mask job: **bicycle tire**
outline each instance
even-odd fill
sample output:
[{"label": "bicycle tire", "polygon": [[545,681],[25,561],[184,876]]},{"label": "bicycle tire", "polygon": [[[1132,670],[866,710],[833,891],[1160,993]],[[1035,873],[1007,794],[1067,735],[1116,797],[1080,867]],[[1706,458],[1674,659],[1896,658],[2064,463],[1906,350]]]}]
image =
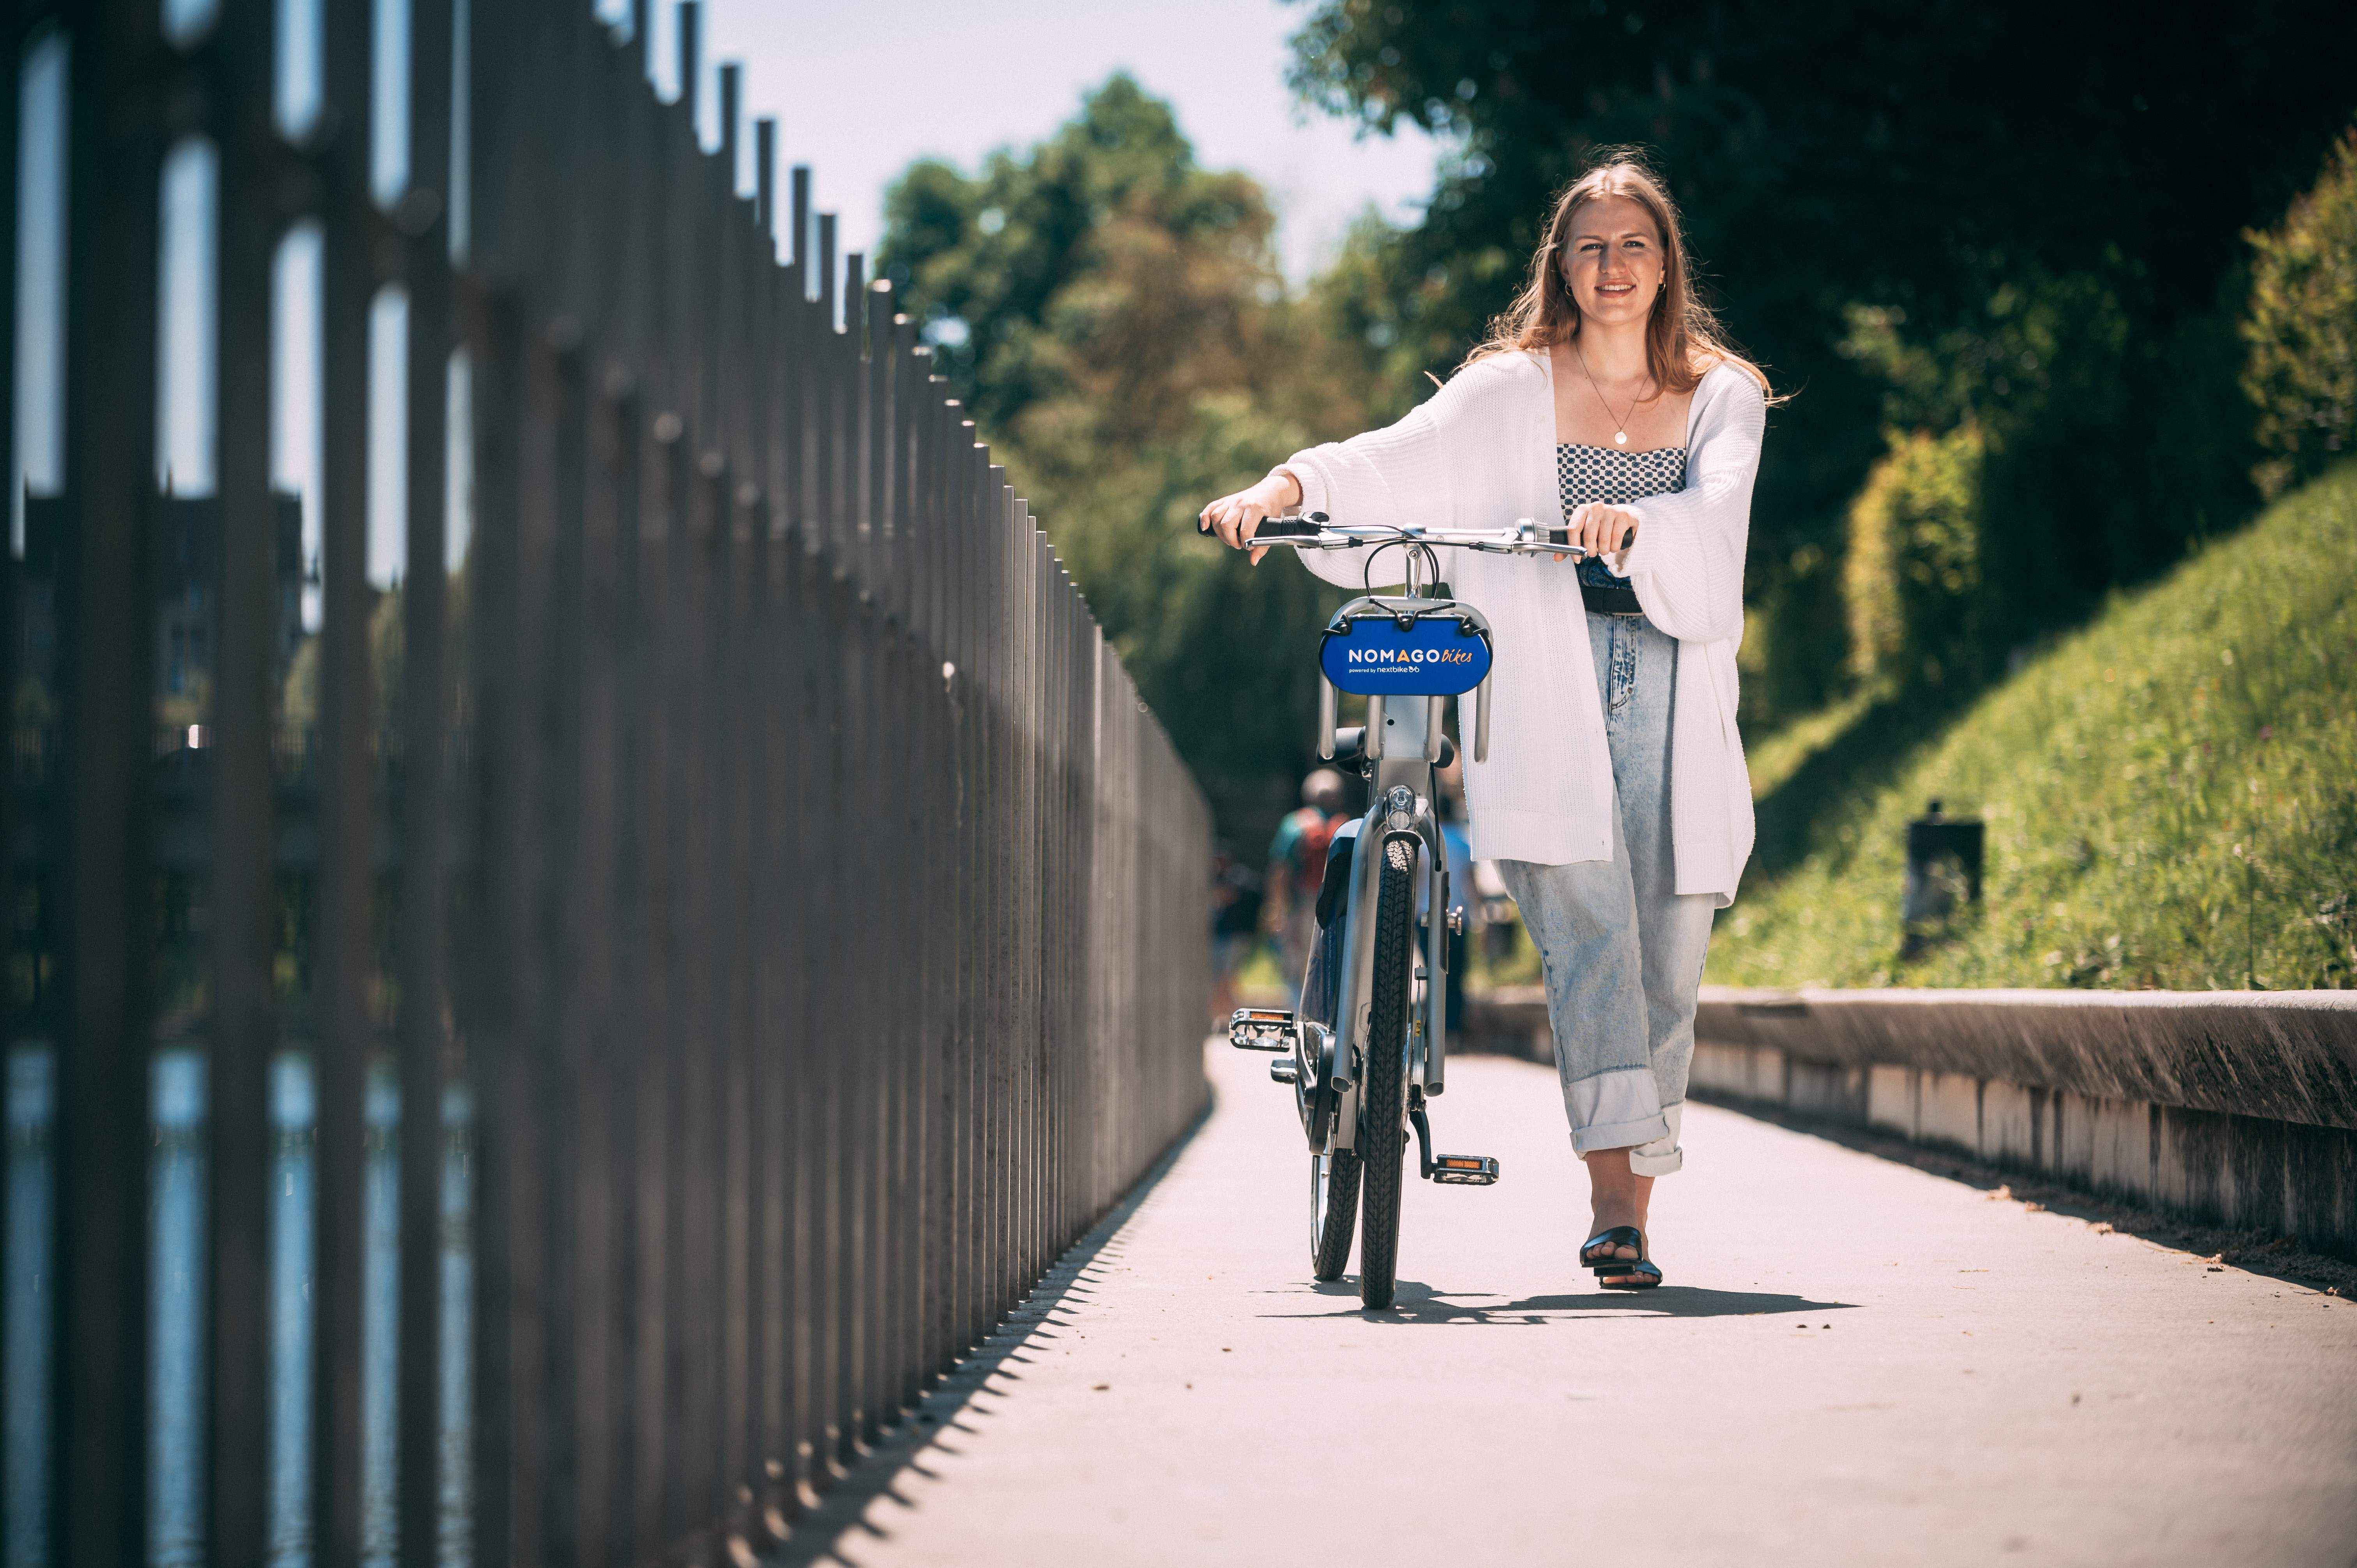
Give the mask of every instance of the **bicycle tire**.
[{"label": "bicycle tire", "polygon": [[[1340,1279],[1347,1268],[1358,1215],[1361,1165],[1357,1152],[1340,1148],[1328,1155],[1310,1155],[1312,1202],[1312,1278],[1322,1283]],[[1329,1161],[1322,1188],[1318,1176],[1320,1159]]]},{"label": "bicycle tire", "polygon": [[1378,892],[1369,1031],[1361,1078],[1359,1157],[1361,1169],[1361,1299],[1367,1310],[1389,1309],[1395,1294],[1398,1228],[1404,1175],[1407,1026],[1413,983],[1415,849],[1405,840],[1386,841]]}]

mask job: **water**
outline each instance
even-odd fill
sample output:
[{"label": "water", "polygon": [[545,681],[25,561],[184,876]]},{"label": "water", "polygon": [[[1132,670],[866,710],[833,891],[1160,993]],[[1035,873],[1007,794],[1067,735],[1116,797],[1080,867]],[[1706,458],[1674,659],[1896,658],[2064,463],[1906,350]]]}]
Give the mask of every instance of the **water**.
[{"label": "water", "polygon": [[198,1050],[177,1048],[157,1051],[151,1059],[153,1139],[150,1197],[151,1258],[150,1295],[149,1562],[160,1568],[201,1568],[203,1554],[204,1348],[206,1320],[206,1060]]},{"label": "water", "polygon": [[46,1520],[29,1502],[48,1494],[48,1458],[44,1416],[49,1403],[50,1370],[43,1331],[50,1314],[53,1271],[48,1266],[54,1187],[48,1150],[55,1114],[54,1052],[45,1045],[26,1045],[8,1052],[6,1101],[8,1226],[0,1311],[5,1313],[6,1402],[0,1436],[5,1451],[0,1467],[8,1526],[5,1547],[8,1568],[33,1568],[48,1561]]},{"label": "water", "polygon": [[[151,1072],[150,1498],[149,1561],[158,1568],[202,1563],[208,1080],[201,1051],[178,1047],[156,1053]],[[33,1501],[46,1496],[49,1463],[45,1416],[52,1383],[43,1335],[50,1308],[55,1078],[53,1053],[43,1044],[20,1044],[8,1054],[6,1089],[8,1236],[0,1310],[4,1315],[7,1404],[0,1415],[0,1488],[5,1488],[9,1533],[1,1547],[8,1568],[32,1568],[48,1561],[46,1523]],[[272,1426],[269,1447],[272,1568],[298,1568],[311,1560],[309,1477],[316,1097],[308,1056],[291,1052],[274,1061],[272,1075]],[[391,1568],[396,1538],[400,1090],[388,1063],[377,1063],[368,1080],[363,1176],[362,1519],[364,1561]],[[471,1276],[471,1114],[463,1087],[445,1093],[441,1341],[440,1556],[445,1564],[468,1563],[468,1363]]]}]

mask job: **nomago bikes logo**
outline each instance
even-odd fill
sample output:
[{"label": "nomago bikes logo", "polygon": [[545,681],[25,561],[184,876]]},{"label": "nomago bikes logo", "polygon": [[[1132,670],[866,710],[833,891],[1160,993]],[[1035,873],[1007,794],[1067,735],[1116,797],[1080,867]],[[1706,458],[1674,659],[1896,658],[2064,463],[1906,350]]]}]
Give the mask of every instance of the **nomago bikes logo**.
[{"label": "nomago bikes logo", "polygon": [[1456,694],[1473,688],[1488,674],[1492,658],[1487,638],[1463,630],[1455,618],[1419,618],[1404,629],[1391,618],[1365,617],[1328,630],[1321,653],[1322,671],[1338,690],[1361,694]]},{"label": "nomago bikes logo", "polygon": [[1475,648],[1446,649],[1408,647],[1375,649],[1349,648],[1346,651],[1347,661],[1352,665],[1380,666],[1384,665],[1410,665],[1420,667],[1427,662],[1437,665],[1458,664],[1471,665],[1475,660]]}]

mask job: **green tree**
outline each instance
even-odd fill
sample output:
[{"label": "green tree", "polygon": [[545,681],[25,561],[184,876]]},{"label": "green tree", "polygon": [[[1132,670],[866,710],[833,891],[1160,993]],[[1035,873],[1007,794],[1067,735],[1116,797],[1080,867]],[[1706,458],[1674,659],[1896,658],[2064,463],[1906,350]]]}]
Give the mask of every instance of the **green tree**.
[{"label": "green tree", "polygon": [[2242,383],[2258,411],[2258,439],[2267,454],[2254,478],[2271,499],[2357,447],[2357,125],[2337,141],[2314,188],[2298,199],[2275,229],[2248,235],[2255,254],[2249,311],[2242,325],[2248,353]]},{"label": "green tree", "polygon": [[1258,569],[1194,531],[1200,506],[1303,446],[1360,426],[1364,371],[1354,356],[1335,353],[1317,306],[1289,296],[1271,250],[1273,218],[1263,192],[1244,175],[1200,168],[1168,107],[1118,74],[1085,96],[1076,117],[1034,148],[995,152],[971,175],[934,160],[913,165],[889,192],[879,271],[898,282],[998,460],[1004,461],[1141,688],[1211,799],[1222,833],[1248,855],[1266,843],[1310,759],[1315,696],[1314,633],[1333,596],[1291,563],[1273,558]]},{"label": "green tree", "polygon": [[[2050,614],[2078,614],[2109,584],[2158,570],[2193,534],[2239,521],[2249,502],[2212,475],[2240,475],[2238,411],[2217,349],[2231,340],[2239,230],[2280,209],[2347,116],[2357,41],[2341,0],[2285,0],[2242,9],[2222,31],[2216,12],[2181,4],[2141,9],[2126,26],[2112,6],[1956,0],[1841,6],[1678,5],[1661,0],[1320,0],[1296,38],[1295,82],[1310,98],[1382,132],[1408,120],[1455,147],[1423,223],[1395,235],[1361,277],[1388,291],[1394,317],[1362,311],[1380,334],[1444,369],[1505,301],[1555,193],[1602,144],[1651,146],[1684,205],[1699,267],[1734,333],[1798,399],[1779,410],[1756,503],[1750,575],[1758,640],[1746,697],[1772,714],[1813,704],[1844,680],[1837,570],[1847,504],[1886,447],[1883,427],[1951,429],[1969,407],[1990,435],[1988,491],[2027,541],[2067,538],[2070,551]],[[1879,310],[1899,345],[1978,368],[1942,421],[1892,409],[1888,360],[1847,351],[1857,308]],[[2084,540],[2071,507],[2093,494],[2116,498],[2117,515]],[[2040,312],[2052,328],[2034,370],[2019,365],[2035,335]]]}]

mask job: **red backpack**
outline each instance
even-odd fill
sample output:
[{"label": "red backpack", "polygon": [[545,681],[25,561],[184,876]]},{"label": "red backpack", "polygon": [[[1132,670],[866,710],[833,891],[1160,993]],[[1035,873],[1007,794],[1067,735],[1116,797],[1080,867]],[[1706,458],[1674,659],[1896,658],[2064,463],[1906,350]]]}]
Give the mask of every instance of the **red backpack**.
[{"label": "red backpack", "polygon": [[1336,822],[1312,807],[1304,807],[1297,815],[1310,816],[1315,822],[1303,825],[1295,842],[1295,864],[1296,892],[1313,900],[1321,887]]}]

